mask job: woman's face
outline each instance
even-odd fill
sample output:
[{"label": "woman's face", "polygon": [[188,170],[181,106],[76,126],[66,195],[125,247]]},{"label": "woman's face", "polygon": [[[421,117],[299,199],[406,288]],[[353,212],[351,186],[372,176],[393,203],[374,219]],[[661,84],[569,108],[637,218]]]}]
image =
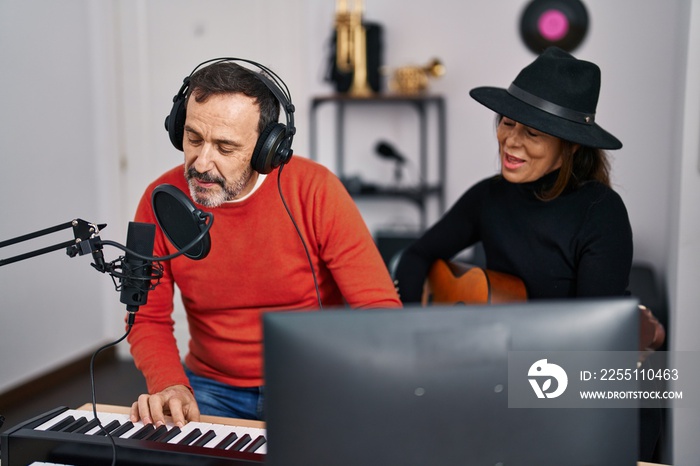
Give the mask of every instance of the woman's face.
[{"label": "woman's face", "polygon": [[522,183],[534,181],[559,168],[562,164],[564,141],[558,138],[533,129],[506,117],[502,117],[497,128],[497,135],[501,165],[501,173],[504,178],[513,183]]}]

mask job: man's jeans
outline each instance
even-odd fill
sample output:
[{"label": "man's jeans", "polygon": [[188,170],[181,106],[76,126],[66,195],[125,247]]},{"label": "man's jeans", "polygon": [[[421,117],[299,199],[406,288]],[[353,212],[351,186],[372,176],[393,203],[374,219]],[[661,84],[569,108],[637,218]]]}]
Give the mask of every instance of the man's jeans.
[{"label": "man's jeans", "polygon": [[187,368],[184,369],[192,387],[201,414],[242,419],[264,420],[264,387],[236,387],[196,375]]}]

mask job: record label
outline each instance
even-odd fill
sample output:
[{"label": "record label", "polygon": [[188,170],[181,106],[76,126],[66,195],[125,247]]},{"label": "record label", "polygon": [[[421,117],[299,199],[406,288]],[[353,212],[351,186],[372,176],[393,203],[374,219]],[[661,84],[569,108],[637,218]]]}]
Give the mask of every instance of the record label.
[{"label": "record label", "polygon": [[586,8],[580,0],[532,0],[523,11],[520,24],[520,31],[522,39],[529,49],[538,54],[550,46],[556,46],[570,52],[580,45],[587,32],[588,26],[588,16]]}]

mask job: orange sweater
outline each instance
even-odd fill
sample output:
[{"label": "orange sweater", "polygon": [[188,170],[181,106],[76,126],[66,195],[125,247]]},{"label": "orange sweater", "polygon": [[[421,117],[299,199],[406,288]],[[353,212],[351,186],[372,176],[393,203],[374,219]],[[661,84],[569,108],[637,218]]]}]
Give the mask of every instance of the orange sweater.
[{"label": "orange sweater", "polygon": [[[189,325],[190,341],[185,363],[196,374],[235,386],[258,386],[263,384],[261,313],[268,311],[309,310],[318,309],[318,301],[308,260],[299,237],[281,201],[277,187],[277,172],[273,172],[251,196],[241,202],[229,203],[208,210],[214,214],[209,255],[203,260],[195,261],[182,256],[163,263],[164,275],[156,289],[149,293],[147,304],[139,308],[129,340],[136,365],[144,374],[151,394],[175,384],[190,385],[183,369],[173,333],[173,288],[176,284],[181,293]],[[354,308],[397,307],[401,305],[386,267],[353,201],[335,175],[324,167],[307,159],[296,157],[283,169],[281,183],[285,199],[308,247],[317,276],[323,307],[347,305]],[[181,165],[164,174],[147,188],[138,206],[135,221],[157,223],[151,207],[151,192],[161,183],[171,184],[189,194]],[[163,256],[177,251],[157,227],[154,255]]]}]

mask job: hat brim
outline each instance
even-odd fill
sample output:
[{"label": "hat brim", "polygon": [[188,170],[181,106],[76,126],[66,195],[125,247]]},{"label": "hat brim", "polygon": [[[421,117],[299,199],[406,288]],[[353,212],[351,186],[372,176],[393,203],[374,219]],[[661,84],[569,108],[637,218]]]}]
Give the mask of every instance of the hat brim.
[{"label": "hat brim", "polygon": [[585,124],[571,121],[549,113],[526,103],[514,97],[504,89],[492,87],[480,87],[470,90],[470,96],[483,105],[497,113],[507,117],[520,123],[564,140],[590,147],[613,150],[620,149],[623,143],[595,123],[591,124]]}]

